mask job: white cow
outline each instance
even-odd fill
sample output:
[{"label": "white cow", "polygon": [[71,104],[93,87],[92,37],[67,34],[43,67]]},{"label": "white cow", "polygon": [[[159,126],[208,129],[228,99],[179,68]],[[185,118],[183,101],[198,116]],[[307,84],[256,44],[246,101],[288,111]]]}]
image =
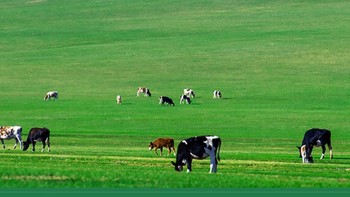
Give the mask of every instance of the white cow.
[{"label": "white cow", "polygon": [[121,104],[122,103],[122,99],[120,95],[118,95],[117,94],[116,99],[117,104]]},{"label": "white cow", "polygon": [[195,96],[195,94],[193,90],[191,89],[184,89],[183,94],[189,97],[190,97],[194,98]]},{"label": "white cow", "polygon": [[54,100],[58,99],[58,92],[56,91],[49,91],[51,92],[47,92],[44,98],[44,100],[51,100],[52,97]]},{"label": "white cow", "polygon": [[4,139],[9,140],[14,138],[16,142],[15,141],[14,149],[16,149],[18,142],[20,143],[20,147],[22,150],[22,138],[21,140],[22,127],[18,126],[1,126],[0,129],[0,138],[3,148],[5,149]]}]

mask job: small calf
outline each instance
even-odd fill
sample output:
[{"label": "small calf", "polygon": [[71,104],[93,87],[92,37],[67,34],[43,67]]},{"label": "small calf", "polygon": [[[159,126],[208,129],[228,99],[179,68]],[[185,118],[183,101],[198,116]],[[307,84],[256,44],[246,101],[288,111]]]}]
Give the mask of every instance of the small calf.
[{"label": "small calf", "polygon": [[170,138],[157,138],[157,139],[149,144],[149,148],[150,152],[154,147],[155,149],[155,154],[158,155],[157,150],[159,147],[160,151],[160,155],[162,155],[162,153],[163,147],[168,148],[168,155],[170,155],[172,149],[175,157],[176,153],[174,146],[174,139]]},{"label": "small calf", "polygon": [[118,95],[117,94],[116,99],[117,104],[121,104],[122,103],[122,99],[120,95]]},{"label": "small calf", "polygon": [[214,100],[216,98],[222,98],[222,95],[220,91],[218,90],[214,90],[213,92],[213,96]]},{"label": "small calf", "polygon": [[41,141],[43,145],[41,152],[43,152],[47,142],[48,152],[50,152],[50,133],[49,129],[45,128],[31,128],[28,135],[27,140],[23,142],[23,151],[26,151],[29,147],[29,146],[32,142],[32,151],[35,151],[35,145],[37,141]]}]

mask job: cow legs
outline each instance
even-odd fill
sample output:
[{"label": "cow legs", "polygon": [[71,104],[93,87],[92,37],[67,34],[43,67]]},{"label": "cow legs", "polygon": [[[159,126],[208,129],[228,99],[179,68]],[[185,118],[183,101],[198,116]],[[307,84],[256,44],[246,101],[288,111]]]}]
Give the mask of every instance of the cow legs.
[{"label": "cow legs", "polygon": [[326,149],[325,145],[322,145],[322,154],[320,158],[320,159],[324,159],[324,157]]},{"label": "cow legs", "polygon": [[168,148],[168,156],[169,156],[171,152],[171,148],[169,146]]},{"label": "cow legs", "polygon": [[3,139],[1,139],[1,141],[3,149],[5,149],[5,145]]},{"label": "cow legs", "polygon": [[210,157],[210,169],[209,173],[216,173],[217,171],[217,160],[215,156],[216,155]]},{"label": "cow legs", "polygon": [[176,152],[174,147],[172,147],[172,148],[174,155],[175,156],[176,156]]},{"label": "cow legs", "polygon": [[16,149],[18,142],[17,138],[16,140],[15,138],[15,143],[13,149]]},{"label": "cow legs", "polygon": [[191,172],[192,170],[192,159],[188,159],[187,162],[187,173]]},{"label": "cow legs", "polygon": [[50,152],[50,143],[49,139],[47,140],[48,152]]},{"label": "cow legs", "polygon": [[333,156],[332,147],[329,143],[328,146],[330,153],[330,159],[333,159]]},{"label": "cow legs", "polygon": [[158,155],[157,151],[158,147],[156,147],[155,150],[154,150],[156,155]]},{"label": "cow legs", "polygon": [[41,152],[44,152],[44,149],[46,145],[45,141],[42,141],[43,146]]},{"label": "cow legs", "polygon": [[160,147],[160,156],[162,156],[162,153],[163,149],[164,148]]},{"label": "cow legs", "polygon": [[34,140],[32,143],[32,149],[33,153],[35,150],[35,146],[36,142]]},{"label": "cow legs", "polygon": [[15,141],[16,139],[16,142],[14,146],[14,149],[16,149],[16,147],[19,141],[20,145],[20,149],[22,149],[22,141],[20,136],[16,136]]}]

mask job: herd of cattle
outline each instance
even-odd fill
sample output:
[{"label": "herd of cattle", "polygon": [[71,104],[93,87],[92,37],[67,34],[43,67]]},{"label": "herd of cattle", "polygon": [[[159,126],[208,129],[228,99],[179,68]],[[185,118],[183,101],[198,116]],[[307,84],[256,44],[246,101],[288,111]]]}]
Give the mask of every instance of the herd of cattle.
[{"label": "herd of cattle", "polygon": [[[175,167],[175,171],[183,171],[183,166],[187,165],[187,172],[192,171],[192,159],[204,159],[208,157],[210,158],[210,173],[216,173],[218,161],[220,161],[220,156],[221,140],[219,136],[211,135],[204,136],[196,136],[182,140],[178,145],[176,154],[174,138],[158,138],[149,144],[149,150],[153,149],[158,156],[157,150],[160,149],[160,155],[162,155],[163,148],[167,148],[169,156],[172,150],[176,158],[176,162],[171,162]],[[14,150],[20,143],[20,149],[26,151],[32,143],[32,151],[35,151],[35,145],[37,141],[41,141],[43,146],[41,151],[43,152],[46,146],[48,147],[48,152],[50,152],[50,130],[44,127],[42,128],[35,127],[30,129],[26,140],[22,141],[22,126],[0,126],[0,138],[3,148],[5,149],[4,139],[5,140],[15,139]],[[306,131],[303,138],[301,146],[297,146],[299,150],[300,157],[303,163],[313,163],[312,151],[314,147],[322,147],[322,154],[320,158],[323,160],[327,145],[330,152],[330,160],[333,156],[331,141],[331,131],[325,129],[313,128]],[[191,103],[190,98],[194,98],[196,93],[191,89],[184,89],[184,93],[180,97],[180,104],[184,103],[189,104]],[[170,97],[162,96],[158,99],[160,104],[175,105]],[[151,96],[151,91],[147,88],[138,87],[137,95],[138,97],[142,93],[147,97]],[[58,91],[51,91],[45,95],[44,100],[58,99]],[[216,89],[213,93],[213,98],[222,98],[221,92]],[[119,94],[116,99],[118,104],[121,104],[121,97]]]},{"label": "herd of cattle", "polygon": [[[194,98],[195,96],[193,89],[192,89],[187,88],[183,90],[183,94],[181,95],[180,96],[180,104],[191,104],[191,98]],[[161,96],[157,99],[159,100],[159,104],[164,105],[175,106],[174,100],[167,96]],[[151,97],[151,93],[148,87],[138,87],[137,91],[136,96],[140,96],[142,94],[146,97]],[[213,99],[222,98],[222,94],[220,90],[214,90],[213,93]],[[121,104],[122,103],[122,99],[121,95],[117,95],[116,98],[116,102],[117,104]]]}]

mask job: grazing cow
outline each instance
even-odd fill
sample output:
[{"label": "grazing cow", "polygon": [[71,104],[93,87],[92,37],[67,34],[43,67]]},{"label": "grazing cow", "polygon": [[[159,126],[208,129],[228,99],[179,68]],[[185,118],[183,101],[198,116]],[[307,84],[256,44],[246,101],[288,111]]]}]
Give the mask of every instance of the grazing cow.
[{"label": "grazing cow", "polygon": [[184,90],[183,94],[189,97],[190,97],[194,98],[195,96],[195,94],[193,90],[191,89],[184,89]]},{"label": "grazing cow", "polygon": [[159,104],[163,105],[167,104],[168,105],[176,106],[175,105],[172,99],[168,97],[164,96],[160,96],[159,99]]},{"label": "grazing cow", "polygon": [[186,139],[180,142],[178,146],[177,151],[176,162],[171,162],[175,167],[175,171],[183,171],[183,166],[187,164],[187,172],[192,171],[192,159],[204,159],[210,156],[210,169],[209,173],[217,173],[217,165],[220,160],[220,156],[219,154],[221,145],[221,141],[220,137],[208,135],[209,136],[198,136]]},{"label": "grazing cow", "polygon": [[29,147],[29,146],[32,142],[32,151],[35,151],[35,145],[37,141],[41,141],[43,145],[41,152],[43,152],[47,142],[48,152],[50,152],[50,133],[49,129],[45,128],[31,128],[28,135],[27,140],[23,142],[23,151],[26,151]]},{"label": "grazing cow", "polygon": [[191,102],[190,97],[187,96],[183,94],[183,95],[180,96],[180,104],[184,104],[186,101],[186,104],[191,104]]},{"label": "grazing cow", "polygon": [[138,87],[137,94],[137,96],[140,96],[140,93],[144,93],[144,96],[147,97],[151,97],[151,93],[149,89],[145,87]]},{"label": "grazing cow", "polygon": [[220,91],[218,90],[214,90],[213,92],[213,96],[214,100],[216,98],[222,98],[222,95]]},{"label": "grazing cow", "polygon": [[162,155],[163,147],[168,148],[168,155],[170,155],[172,149],[174,153],[174,155],[176,155],[174,145],[174,139],[170,138],[157,138],[157,139],[149,144],[149,148],[150,152],[154,147],[155,149],[155,154],[157,154],[158,156],[157,150],[159,147],[160,151],[160,155]]},{"label": "grazing cow", "polygon": [[334,158],[333,157],[331,141],[331,133],[330,131],[326,129],[325,129],[314,128],[310,129],[305,132],[301,147],[297,146],[299,150],[300,156],[302,158],[302,162],[305,163],[313,163],[313,159],[311,154],[313,149],[313,146],[319,147],[320,145],[322,148],[322,154],[320,158],[321,160],[322,158],[323,160],[326,149],[325,145],[327,145],[329,149],[330,153],[330,159]]},{"label": "grazing cow", "polygon": [[58,92],[56,91],[50,91],[49,93],[48,91],[44,98],[44,100],[51,100],[52,97],[54,100],[58,99]]},{"label": "grazing cow", "polygon": [[9,140],[14,138],[15,140],[15,144],[13,148],[16,149],[18,142],[20,143],[20,149],[22,149],[22,138],[21,140],[22,127],[18,126],[1,126],[0,129],[0,137],[3,148],[5,149],[4,139]]},{"label": "grazing cow", "polygon": [[117,104],[121,104],[122,103],[122,99],[120,95],[118,95],[117,94],[116,99]]}]

